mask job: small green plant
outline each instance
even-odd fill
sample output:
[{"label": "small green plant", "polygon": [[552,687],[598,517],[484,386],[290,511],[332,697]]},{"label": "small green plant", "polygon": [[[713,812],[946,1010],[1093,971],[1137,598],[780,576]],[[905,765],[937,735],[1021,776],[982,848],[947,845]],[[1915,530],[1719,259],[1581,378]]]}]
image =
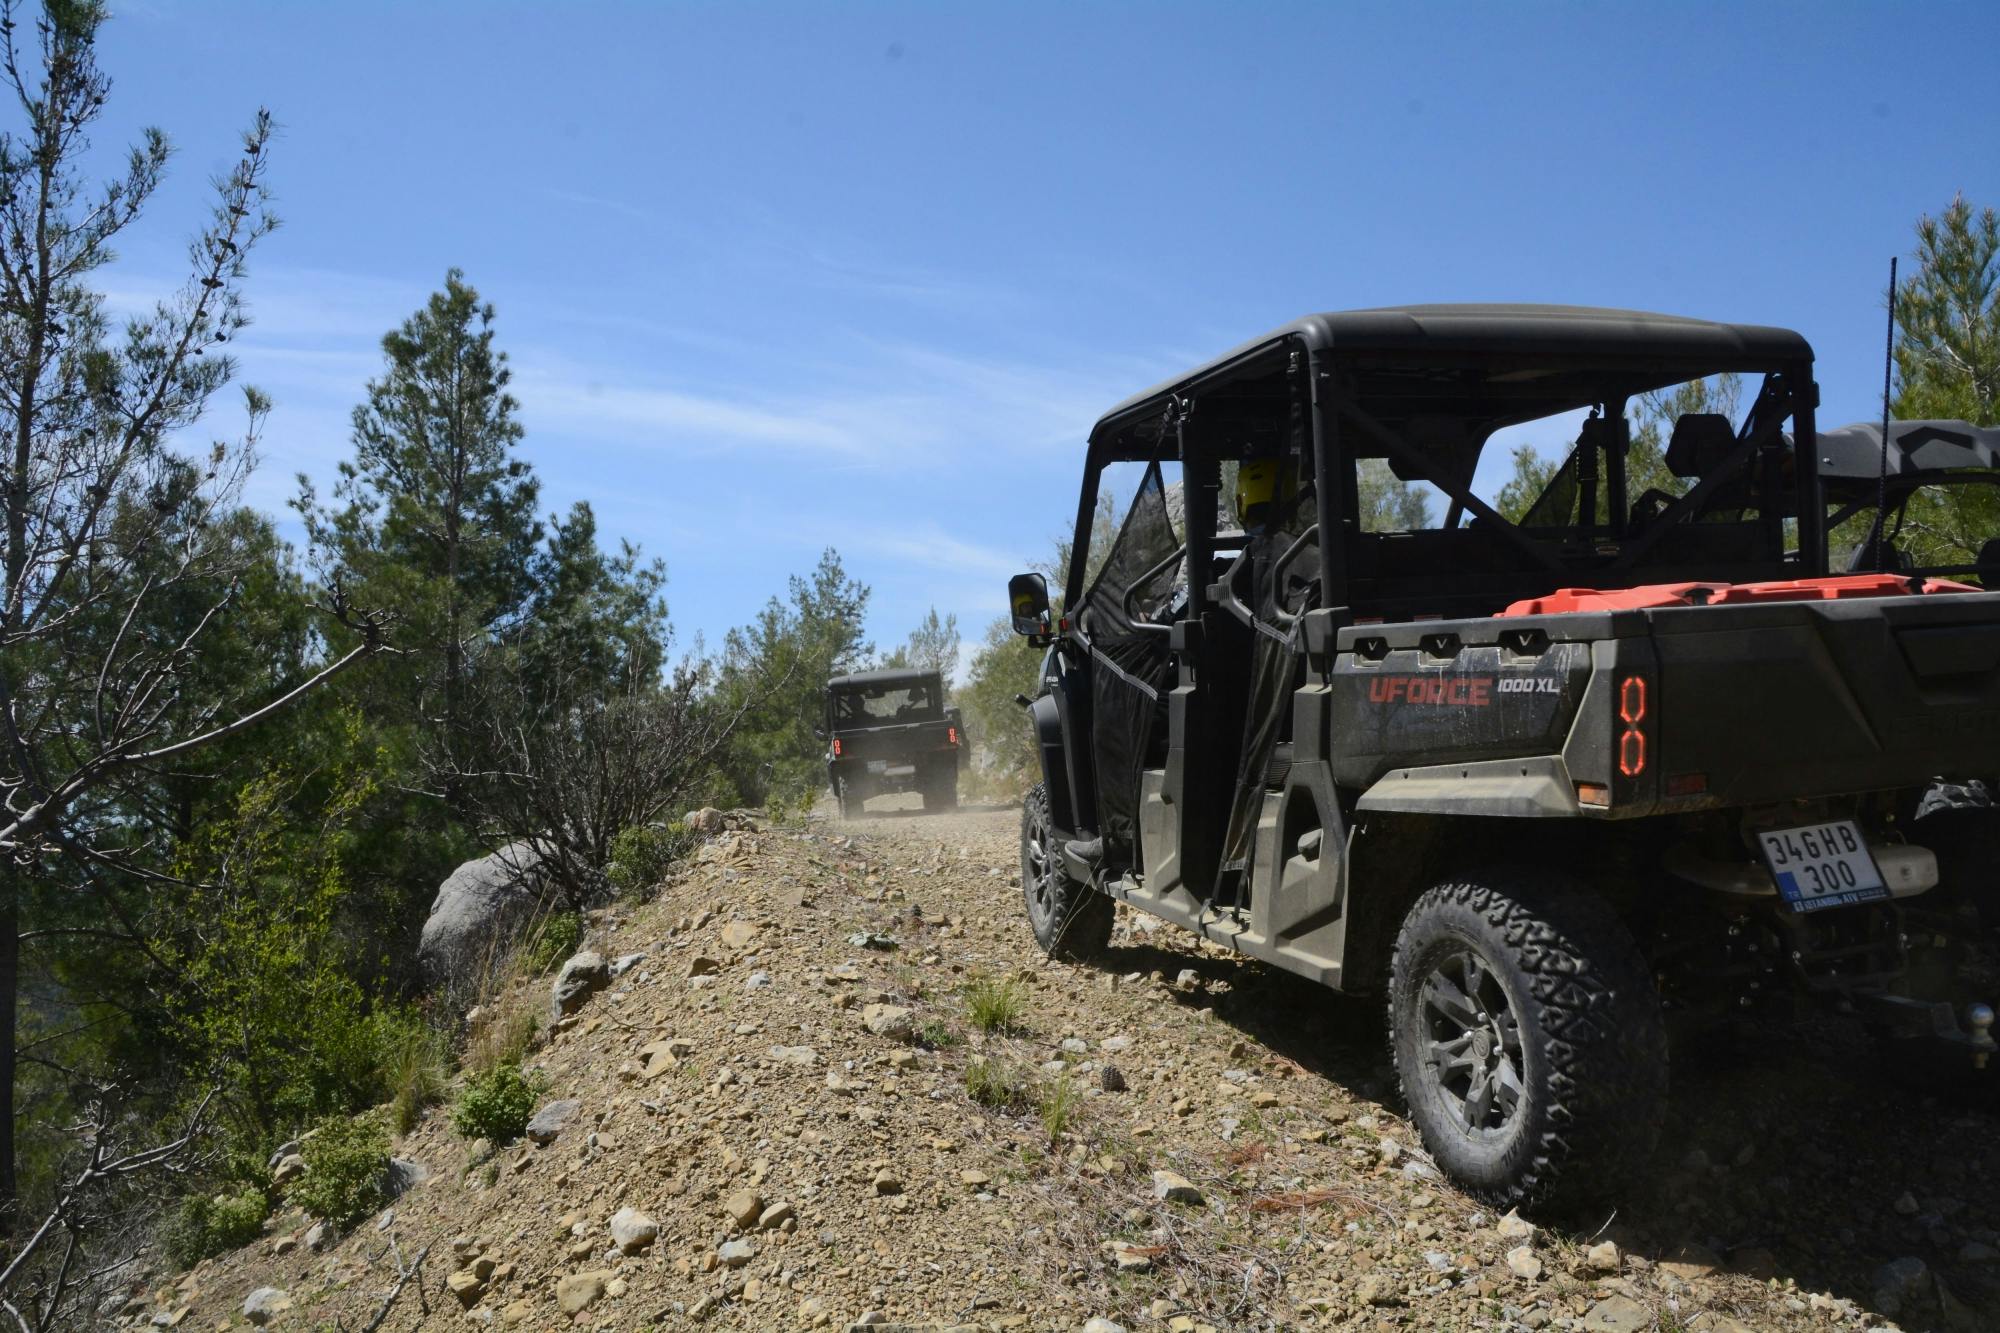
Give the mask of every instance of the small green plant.
[{"label": "small green plant", "polygon": [[406,1134],[415,1127],[424,1109],[442,1100],[450,1080],[449,1048],[442,1035],[419,1023],[412,1023],[394,1034],[381,1053],[381,1078],[390,1095],[390,1121],[394,1134]]},{"label": "small green plant", "polygon": [[965,1073],[965,1087],[970,1098],[977,1104],[989,1109],[1018,1114],[1030,1109],[1033,1101],[1027,1079],[1021,1072],[1001,1060],[993,1058],[976,1058],[968,1062]]},{"label": "small green plant", "polygon": [[613,839],[606,874],[614,889],[622,899],[635,902],[644,901],[668,874],[674,864],[688,855],[698,841],[697,837],[682,821],[672,821],[664,825],[651,824],[626,828]]},{"label": "small green plant", "polygon": [[485,1138],[497,1144],[517,1139],[525,1129],[542,1090],[541,1080],[524,1075],[517,1064],[504,1064],[468,1079],[453,1111],[453,1125],[459,1134],[468,1139]]},{"label": "small green plant", "polygon": [[1002,1033],[1017,1030],[1026,1009],[1027,997],[1019,982],[1012,978],[979,977],[971,980],[965,987],[964,994],[968,1016],[974,1027],[984,1033]]},{"label": "small green plant", "polygon": [[542,975],[573,956],[582,939],[583,924],[580,912],[570,911],[553,914],[546,918],[527,943],[525,965],[530,975]]},{"label": "small green plant", "polygon": [[918,1028],[917,1041],[923,1048],[934,1051],[953,1048],[964,1044],[964,1038],[946,1023],[934,1018]]},{"label": "small green plant", "polygon": [[376,1211],[383,1203],[383,1187],[388,1161],[389,1133],[380,1116],[371,1113],[353,1117],[333,1116],[322,1121],[304,1141],[300,1150],[308,1171],[290,1190],[290,1200],[310,1214],[343,1229]]},{"label": "small green plant", "polygon": [[764,807],[767,820],[774,827],[792,826],[803,823],[818,796],[818,788],[810,782],[794,780],[774,787],[767,792]]},{"label": "small green plant", "polygon": [[1043,1083],[1037,1092],[1037,1111],[1053,1145],[1058,1141],[1074,1119],[1083,1099],[1082,1092],[1066,1072]]},{"label": "small green plant", "polygon": [[259,1237],[268,1205],[262,1193],[253,1190],[234,1195],[190,1196],[170,1215],[162,1229],[161,1242],[168,1256],[178,1268],[189,1268],[209,1257],[247,1245]]}]

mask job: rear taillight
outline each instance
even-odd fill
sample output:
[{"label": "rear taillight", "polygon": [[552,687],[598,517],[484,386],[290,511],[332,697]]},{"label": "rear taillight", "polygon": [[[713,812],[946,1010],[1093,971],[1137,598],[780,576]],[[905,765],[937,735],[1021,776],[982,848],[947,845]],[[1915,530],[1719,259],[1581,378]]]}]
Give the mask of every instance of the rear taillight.
[{"label": "rear taillight", "polygon": [[955,725],[948,727],[948,743],[955,747],[959,742],[959,737]]},{"label": "rear taillight", "polygon": [[837,737],[832,740],[832,755],[837,758],[842,756],[843,752],[842,741]]},{"label": "rear taillight", "polygon": [[1628,779],[1637,778],[1645,772],[1648,759],[1647,722],[1648,708],[1648,689],[1646,677],[1633,675],[1625,678],[1620,685],[1617,711],[1620,733],[1617,745],[1617,762],[1619,774]]}]

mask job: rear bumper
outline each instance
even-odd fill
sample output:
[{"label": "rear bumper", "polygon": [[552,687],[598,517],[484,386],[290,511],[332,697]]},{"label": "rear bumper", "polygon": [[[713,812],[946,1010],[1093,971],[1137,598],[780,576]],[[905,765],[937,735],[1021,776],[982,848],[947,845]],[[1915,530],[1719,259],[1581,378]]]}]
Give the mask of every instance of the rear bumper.
[{"label": "rear bumper", "polygon": [[844,781],[851,791],[858,791],[868,795],[922,792],[928,777],[944,768],[956,768],[956,749],[947,749],[937,754],[914,758],[886,759],[844,758],[829,765],[829,784],[837,791]]}]

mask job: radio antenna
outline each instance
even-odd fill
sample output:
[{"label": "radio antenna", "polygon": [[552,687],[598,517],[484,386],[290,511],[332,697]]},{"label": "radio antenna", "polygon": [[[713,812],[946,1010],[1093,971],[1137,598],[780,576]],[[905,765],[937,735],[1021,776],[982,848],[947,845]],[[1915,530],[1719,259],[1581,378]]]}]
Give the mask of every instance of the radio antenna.
[{"label": "radio antenna", "polygon": [[1888,308],[1881,424],[1881,451],[1878,475],[1878,503],[1871,536],[1877,572],[1888,572],[1889,559],[1886,539],[1887,495],[1886,482],[1890,441],[1890,416],[1898,288],[1897,275],[1898,257],[1891,257],[1888,294]]}]

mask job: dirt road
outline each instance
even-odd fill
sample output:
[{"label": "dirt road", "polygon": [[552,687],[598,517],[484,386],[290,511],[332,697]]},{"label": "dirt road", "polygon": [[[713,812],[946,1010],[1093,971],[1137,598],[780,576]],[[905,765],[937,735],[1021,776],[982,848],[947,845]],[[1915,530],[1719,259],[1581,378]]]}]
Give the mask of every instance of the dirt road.
[{"label": "dirt road", "polygon": [[[1594,1294],[1622,1284],[1648,1309],[1688,1324],[1704,1310],[1730,1314],[1752,1327],[1835,1322],[1847,1309],[1917,1327],[2000,1328],[2000,1096],[1982,1105],[1915,1095],[1889,1083],[1870,1042],[1834,1019],[1753,1028],[1677,1047],[1670,1118],[1651,1172],[1626,1184],[1618,1212],[1545,1238],[1544,1279],[1525,1286],[1505,1267],[1503,1244],[1477,1222],[1478,1205],[1405,1169],[1416,1140],[1399,1118],[1376,1005],[1342,999],[1122,910],[1110,957],[1093,969],[1035,964],[1017,891],[951,898],[995,945],[983,966],[1037,965],[1035,1016],[1053,1034],[1148,1033],[1149,1059],[1124,1057],[1135,1094],[1095,1102],[1110,1123],[1149,1128],[1158,1147],[1203,1163],[1238,1200],[1275,1192],[1349,1191],[1379,1213],[1353,1234],[1335,1203],[1291,1217],[1247,1212],[1245,1245],[1277,1247],[1288,1229],[1316,1242],[1273,1257],[1294,1312],[1323,1290],[1343,1292],[1348,1310],[1361,1276],[1383,1269],[1416,1291],[1445,1285],[1426,1253],[1476,1259],[1452,1285],[1371,1315],[1423,1326],[1451,1317],[1587,1314]],[[896,860],[938,845],[968,847],[977,859],[1014,868],[1017,815],[1000,810],[931,820],[889,815],[849,826]],[[1604,1226],[1634,1260],[1620,1275],[1564,1274]],[[1277,1106],[1245,1111],[1248,1087],[1278,1092]],[[1235,1318],[1243,1314],[1212,1287],[1206,1309]],[[1171,984],[1188,967],[1202,979],[1192,990]],[[1333,1231],[1332,1253],[1310,1254]]]},{"label": "dirt road", "polygon": [[[424,1313],[406,1292],[382,1326],[394,1330],[478,1320],[508,1327],[840,1328],[872,1311],[892,1323],[1076,1331],[1098,1318],[1130,1331],[1285,1328],[1862,1329],[1891,1312],[1905,1329],[1996,1327],[1997,1123],[1990,1113],[1935,1104],[1878,1087],[1862,1045],[1828,1028],[1681,1053],[1667,1143],[1615,1212],[1556,1230],[1501,1219],[1438,1180],[1396,1109],[1375,1005],[1344,1000],[1122,912],[1108,958],[1092,966],[1052,965],[1035,952],[1021,909],[1014,808],[929,817],[901,812],[716,838],[646,906],[600,914],[588,944],[631,965],[534,1053],[550,1100],[576,1103],[546,1147],[466,1145],[438,1109],[396,1148],[431,1173],[394,1208],[315,1256],[294,1213],[259,1246],[203,1266],[175,1296],[212,1328],[259,1285],[286,1289],[297,1329],[365,1325],[394,1279],[392,1239],[405,1259],[429,1246]],[[1017,998],[1012,1024],[982,1032],[967,991]],[[657,1232],[623,1254],[611,1234],[619,1209],[640,1213]],[[547,979],[523,994],[546,1006]]]}]

